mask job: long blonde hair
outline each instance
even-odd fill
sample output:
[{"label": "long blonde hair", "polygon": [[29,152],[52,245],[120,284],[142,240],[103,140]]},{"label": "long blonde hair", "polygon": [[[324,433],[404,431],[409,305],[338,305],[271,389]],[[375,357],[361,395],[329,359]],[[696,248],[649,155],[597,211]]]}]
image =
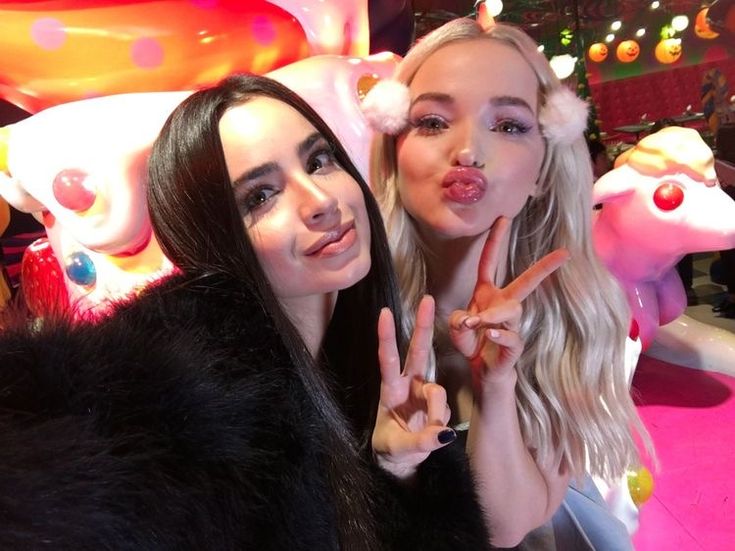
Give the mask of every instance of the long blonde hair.
[{"label": "long blonde hair", "polygon": [[[633,433],[637,432],[650,450],[650,440],[633,404],[624,370],[624,346],[629,324],[628,306],[618,284],[598,260],[591,243],[592,171],[583,135],[571,145],[545,145],[545,158],[538,178],[539,192],[531,198],[512,222],[507,270],[510,281],[548,252],[561,247],[569,249],[572,258],[525,300],[520,335],[527,345],[517,365],[516,404],[524,437],[539,461],[563,461],[577,477],[586,471],[612,481],[639,460]],[[373,145],[372,184],[380,202],[397,270],[405,312],[413,312],[427,288],[426,252],[399,195],[395,136],[378,135]],[[474,20],[460,19],[447,23],[421,39],[398,66],[394,79],[409,85],[421,65],[433,52],[450,43],[480,39],[497,40],[518,50],[533,70],[539,82],[539,106],[543,105],[549,92],[562,86],[533,40],[518,28],[498,23],[485,32]]]}]

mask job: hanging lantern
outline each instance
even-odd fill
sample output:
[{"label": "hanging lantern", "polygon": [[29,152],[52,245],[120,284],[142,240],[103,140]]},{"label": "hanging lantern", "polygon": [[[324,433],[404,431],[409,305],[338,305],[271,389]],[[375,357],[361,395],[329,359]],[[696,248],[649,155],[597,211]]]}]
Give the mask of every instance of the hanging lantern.
[{"label": "hanging lantern", "polygon": [[606,44],[599,42],[591,45],[588,51],[589,58],[594,62],[598,63],[603,61],[607,58],[608,52],[608,48]]},{"label": "hanging lantern", "polygon": [[640,53],[640,48],[638,43],[634,40],[625,40],[620,43],[617,48],[616,53],[618,60],[624,63],[629,63],[635,61],[638,57]]},{"label": "hanging lantern", "polygon": [[707,15],[709,8],[703,8],[698,13],[695,20],[694,32],[700,38],[710,40],[718,37],[719,33],[713,31],[710,26],[707,20]]},{"label": "hanging lantern", "polygon": [[681,57],[682,53],[681,39],[670,38],[659,41],[655,49],[655,56],[658,61],[663,64],[670,64],[676,62]]}]

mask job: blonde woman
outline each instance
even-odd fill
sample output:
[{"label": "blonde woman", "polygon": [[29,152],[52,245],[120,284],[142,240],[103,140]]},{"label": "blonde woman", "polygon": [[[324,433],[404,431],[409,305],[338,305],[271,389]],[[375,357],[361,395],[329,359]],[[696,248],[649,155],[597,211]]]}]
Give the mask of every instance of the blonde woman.
[{"label": "blonde woman", "polygon": [[382,207],[406,309],[414,312],[424,292],[435,296],[439,325],[436,347],[436,380],[446,387],[456,425],[469,424],[468,449],[496,546],[512,546],[554,517],[537,536],[545,538],[544,549],[629,549],[631,545],[625,528],[608,514],[585,473],[613,481],[638,460],[634,432],[647,438],[628,391],[623,362],[628,313],[622,291],[594,254],[590,235],[592,172],[583,133],[586,123],[586,105],[560,84],[534,42],[524,32],[501,23],[485,30],[472,19],[454,20],[421,39],[400,64],[393,79],[380,85],[367,97],[364,109],[373,126],[382,131],[375,143],[372,182]]}]

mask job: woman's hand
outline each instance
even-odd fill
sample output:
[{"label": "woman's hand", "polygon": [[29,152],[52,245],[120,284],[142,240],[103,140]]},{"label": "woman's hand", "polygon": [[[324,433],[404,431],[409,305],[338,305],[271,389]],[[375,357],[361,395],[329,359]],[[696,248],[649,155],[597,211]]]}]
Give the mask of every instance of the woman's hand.
[{"label": "woman's hand", "polygon": [[510,222],[502,216],[493,224],[483,248],[479,262],[477,281],[467,310],[454,311],[449,319],[450,336],[454,345],[470,362],[475,396],[468,437],[467,449],[473,473],[481,490],[478,494],[492,537],[492,543],[500,547],[515,547],[527,532],[544,523],[558,507],[564,495],[569,476],[559,464],[537,464],[523,437],[518,416],[515,388],[517,380],[515,366],[525,347],[518,332],[522,313],[522,301],[532,293],[542,281],[562,265],[570,254],[565,250],[557,250],[543,257],[505,287],[495,285],[496,270],[501,259],[505,239]]},{"label": "woman's hand", "polygon": [[454,311],[449,320],[449,333],[454,346],[471,362],[475,391],[481,390],[483,381],[488,377],[500,380],[514,373],[513,369],[525,346],[518,334],[522,312],[522,301],[534,291],[542,281],[562,265],[570,256],[564,248],[551,252],[535,263],[505,287],[498,287],[494,281],[502,244],[511,222],[506,217],[500,217],[493,225],[489,233],[480,258],[477,282],[467,309]]},{"label": "woman's hand", "polygon": [[405,368],[401,373],[400,358],[397,347],[394,320],[391,312],[386,308],[382,310],[378,321],[379,357],[382,380],[378,412],[372,439],[373,450],[378,463],[382,468],[401,479],[409,479],[431,452],[447,444],[456,438],[454,431],[446,426],[451,416],[444,387],[425,380],[431,357],[434,319],[434,302],[432,297],[425,295],[418,308],[414,332],[408,350]]}]

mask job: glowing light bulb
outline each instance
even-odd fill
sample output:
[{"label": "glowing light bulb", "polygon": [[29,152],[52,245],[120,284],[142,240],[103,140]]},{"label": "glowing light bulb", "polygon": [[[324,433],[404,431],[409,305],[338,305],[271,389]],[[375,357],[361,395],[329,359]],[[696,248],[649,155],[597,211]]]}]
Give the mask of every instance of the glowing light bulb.
[{"label": "glowing light bulb", "polygon": [[574,70],[577,58],[567,54],[553,56],[549,62],[554,72],[559,79],[562,80],[570,76]]},{"label": "glowing light bulb", "polygon": [[615,39],[615,35],[611,33],[605,37],[605,41],[608,43],[610,43],[614,41]]},{"label": "glowing light bulb", "polygon": [[486,5],[491,16],[496,17],[502,12],[503,8],[503,2],[500,0],[486,0]]},{"label": "glowing light bulb", "polygon": [[621,21],[617,20],[610,25],[610,28],[614,31],[616,31],[620,29],[622,25]]},{"label": "glowing light bulb", "polygon": [[639,28],[635,33],[638,38],[643,37],[646,33],[646,29],[644,28]]},{"label": "glowing light bulb", "polygon": [[677,31],[682,31],[688,27],[689,21],[688,17],[685,15],[678,15],[673,17],[671,22],[671,26]]}]

